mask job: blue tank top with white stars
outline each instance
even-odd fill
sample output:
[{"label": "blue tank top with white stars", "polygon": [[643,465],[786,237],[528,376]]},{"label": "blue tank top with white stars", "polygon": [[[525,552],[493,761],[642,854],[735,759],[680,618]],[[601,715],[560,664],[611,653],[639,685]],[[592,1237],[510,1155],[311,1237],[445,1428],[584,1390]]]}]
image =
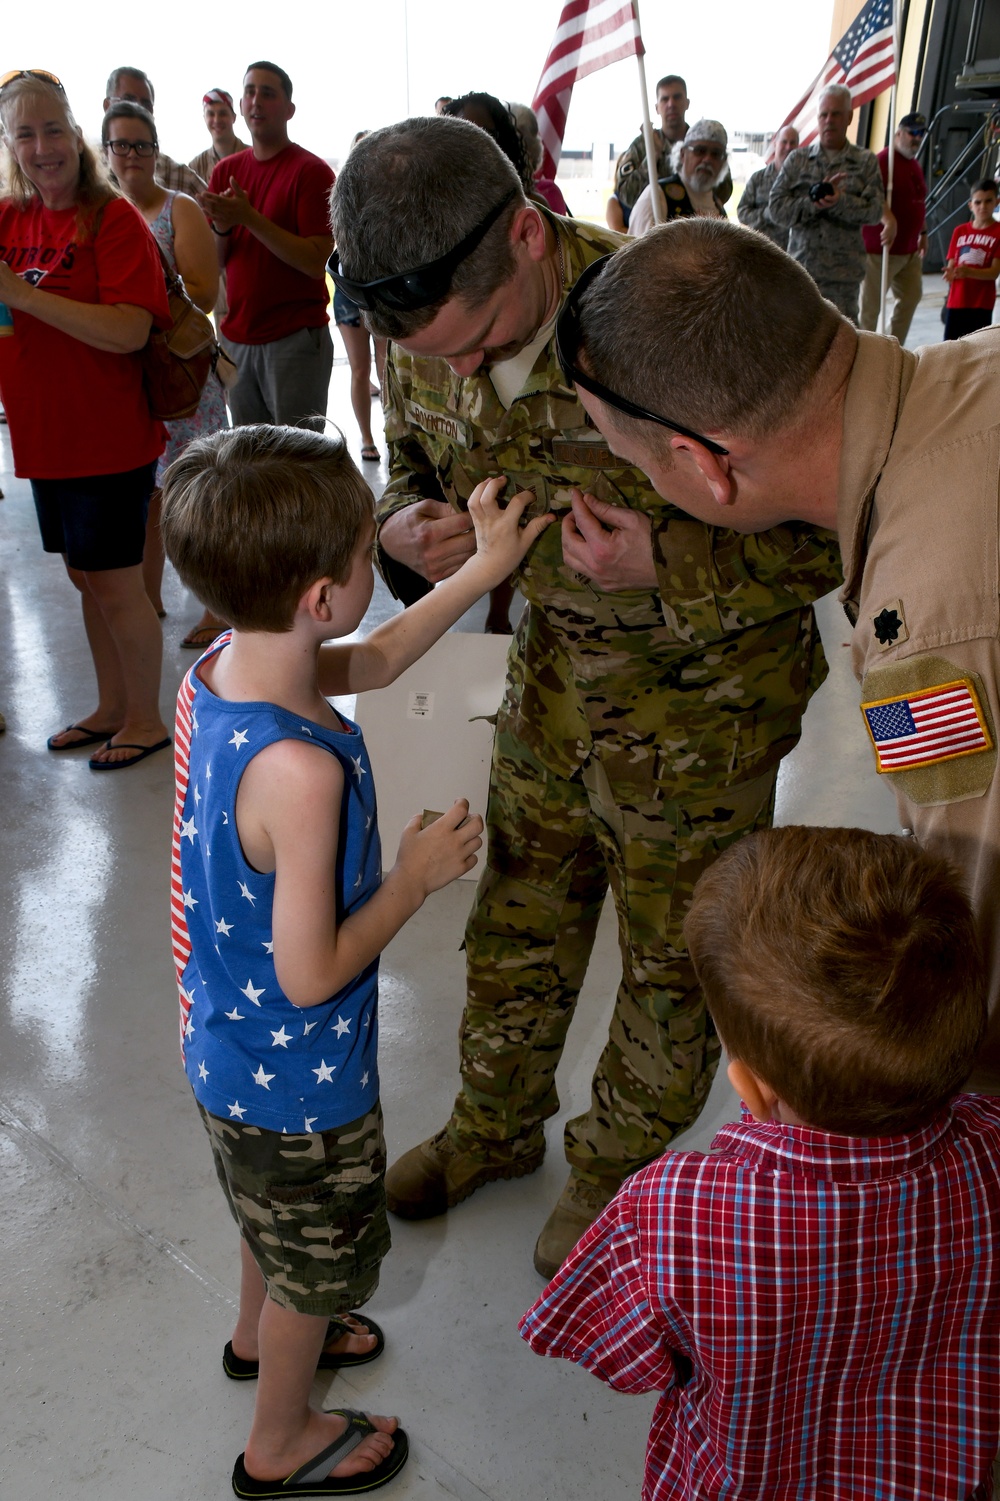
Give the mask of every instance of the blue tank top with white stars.
[{"label": "blue tank top with white stars", "polygon": [[[326,1003],[298,1008],[282,992],[275,973],[271,925],[275,876],[253,870],[244,857],[236,830],[235,803],[240,780],[251,759],[268,745],[288,737],[324,746],[344,767],[344,792],[336,866],[338,922],[371,898],[382,878],[372,772],[359,728],[345,719],[343,733],[306,721],[271,703],[226,702],[212,693],[197,676],[199,664],[187,674],[178,696],[177,747],[178,796],[174,836],[174,937],[180,975],[183,1052],[187,1075],[199,1102],[213,1115],[286,1133],[319,1132],[347,1124],[365,1114],[378,1101],[377,1044],[377,959]],[[214,643],[202,661],[225,647],[229,635]]]}]

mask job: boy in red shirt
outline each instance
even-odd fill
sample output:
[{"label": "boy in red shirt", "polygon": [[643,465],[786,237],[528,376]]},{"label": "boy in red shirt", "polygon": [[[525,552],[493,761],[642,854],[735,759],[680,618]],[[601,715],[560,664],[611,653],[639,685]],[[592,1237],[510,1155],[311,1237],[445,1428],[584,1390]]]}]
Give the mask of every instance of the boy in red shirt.
[{"label": "boy in red shirt", "polygon": [[995,284],[1000,270],[1000,226],[993,219],[998,199],[997,183],[988,177],[977,184],[970,198],[971,222],[957,226],[953,233],[943,276],[949,283],[944,340],[954,340],[990,325],[996,296]]},{"label": "boy in red shirt", "polygon": [[683,930],[703,994],[729,1057],[729,1077],[744,1103],[741,1121],[721,1128],[707,1153],[671,1150],[630,1178],[585,1234],[519,1327],[534,1351],[579,1363],[619,1392],[659,1394],[647,1446],[643,1501],[874,1501],[987,1501],[1000,1431],[1000,1099],[962,1094],[986,1019],[982,960],[972,912],[951,868],[909,839],[854,829],[786,827],[752,834],[728,848],[698,882]]}]

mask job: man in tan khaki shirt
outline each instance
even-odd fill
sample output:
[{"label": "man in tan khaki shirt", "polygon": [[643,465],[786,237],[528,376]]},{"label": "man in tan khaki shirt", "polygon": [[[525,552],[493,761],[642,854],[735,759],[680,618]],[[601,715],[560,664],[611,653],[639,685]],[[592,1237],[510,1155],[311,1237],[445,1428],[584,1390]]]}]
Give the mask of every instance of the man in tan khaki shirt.
[{"label": "man in tan khaki shirt", "polygon": [[894,785],[903,826],[963,870],[980,921],[991,967],[991,1026],[971,1085],[1000,1093],[1000,778],[996,776],[1000,694],[1000,404],[1000,329],[910,353],[892,339],[858,332],[819,293],[809,275],[762,237],[726,223],[691,219],[632,244],[578,282],[557,327],[565,369],[577,382],[581,400],[616,455],[645,471],[659,493],[700,520],[752,532],[797,518],[839,530],[847,583],[840,598],[855,628],[851,658],[863,692],[858,730],[869,737],[877,767]]}]

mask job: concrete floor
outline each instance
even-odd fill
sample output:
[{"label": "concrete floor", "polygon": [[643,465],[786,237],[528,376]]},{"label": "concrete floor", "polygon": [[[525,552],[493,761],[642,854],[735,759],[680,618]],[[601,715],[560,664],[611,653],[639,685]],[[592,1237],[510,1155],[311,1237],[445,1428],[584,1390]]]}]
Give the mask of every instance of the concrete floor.
[{"label": "concrete floor", "polygon": [[[0,552],[0,704],[9,725],[0,745],[3,788],[0,1057],[0,1198],[6,1269],[0,1367],[4,1430],[0,1494],[21,1501],[222,1500],[248,1427],[254,1388],[225,1380],[219,1362],[237,1308],[237,1244],[177,1055],[177,1003],[168,945],[168,861],[173,767],[166,754],[118,777],[94,777],[80,755],[51,756],[44,738],[91,707],[91,667],[74,596],[58,561],[41,553],[28,485],[13,478],[6,430],[0,428]],[[422,1224],[393,1223],[394,1246],[371,1310],[387,1330],[387,1351],[378,1364],[316,1381],[325,1404],[398,1413],[411,1436],[412,1460],[388,1493],[399,1501],[556,1501],[638,1496],[651,1401],[619,1397],[576,1368],[535,1358],[515,1335],[516,1320],[542,1288],[530,1262],[536,1236],[564,1182],[559,1119],[549,1126],[550,1156],[534,1177],[488,1187],[446,1217]],[[464,997],[460,938],[473,887],[462,881],[433,897],[384,954],[381,986],[383,1102],[391,1157],[436,1129],[447,1116],[457,1079],[455,1034]],[[895,828],[894,802],[873,772],[848,666],[848,628],[831,599],[820,608],[832,675],[809,709],[803,741],[784,766],[778,795],[780,820]],[[604,1036],[618,969],[613,927],[606,918],[558,1080],[566,1115],[581,1109]],[[192,657],[176,644],[197,615],[196,604],[171,574],[166,587],[164,714]],[[722,1077],[685,1145],[704,1148],[737,1103]],[[336,365],[329,406],[357,446],[344,363]],[[380,589],[369,620],[394,608]],[[481,630],[481,605],[461,626]],[[926,339],[941,337],[928,307]]]}]

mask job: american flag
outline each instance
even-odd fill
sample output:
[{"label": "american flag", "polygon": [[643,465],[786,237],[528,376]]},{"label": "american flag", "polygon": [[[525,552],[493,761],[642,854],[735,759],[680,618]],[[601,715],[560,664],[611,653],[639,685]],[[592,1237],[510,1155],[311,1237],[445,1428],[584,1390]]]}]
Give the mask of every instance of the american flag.
[{"label": "american flag", "polygon": [[544,149],[542,174],[554,178],[559,160],[573,85],[579,79],[625,57],[644,54],[634,0],[569,0],[563,6],[555,35],[538,84],[532,106],[538,118],[540,138]]},{"label": "american flag", "polygon": [[[890,86],[895,81],[895,55],[892,0],[868,0],[838,44],[809,88],[778,128],[793,124],[799,132],[800,146],[808,146],[818,136],[817,114],[819,97],[830,84],[847,86],[851,91],[853,106],[857,109]],[[773,156],[773,141],[767,157]]]},{"label": "american flag", "polygon": [[889,700],[861,705],[875,749],[878,773],[897,771],[934,764],[992,748],[992,739],[983,717],[974,687],[968,680],[960,680]]},{"label": "american flag", "polygon": [[184,973],[192,950],[183,897],[180,849],[181,825],[189,781],[189,762],[192,728],[192,707],[195,691],[192,668],[182,682],[178,693],[175,724],[175,801],[172,831],[171,878],[171,929],[172,949],[179,993],[181,1048],[183,1054],[185,1033],[191,1009],[191,998],[183,984]]}]

